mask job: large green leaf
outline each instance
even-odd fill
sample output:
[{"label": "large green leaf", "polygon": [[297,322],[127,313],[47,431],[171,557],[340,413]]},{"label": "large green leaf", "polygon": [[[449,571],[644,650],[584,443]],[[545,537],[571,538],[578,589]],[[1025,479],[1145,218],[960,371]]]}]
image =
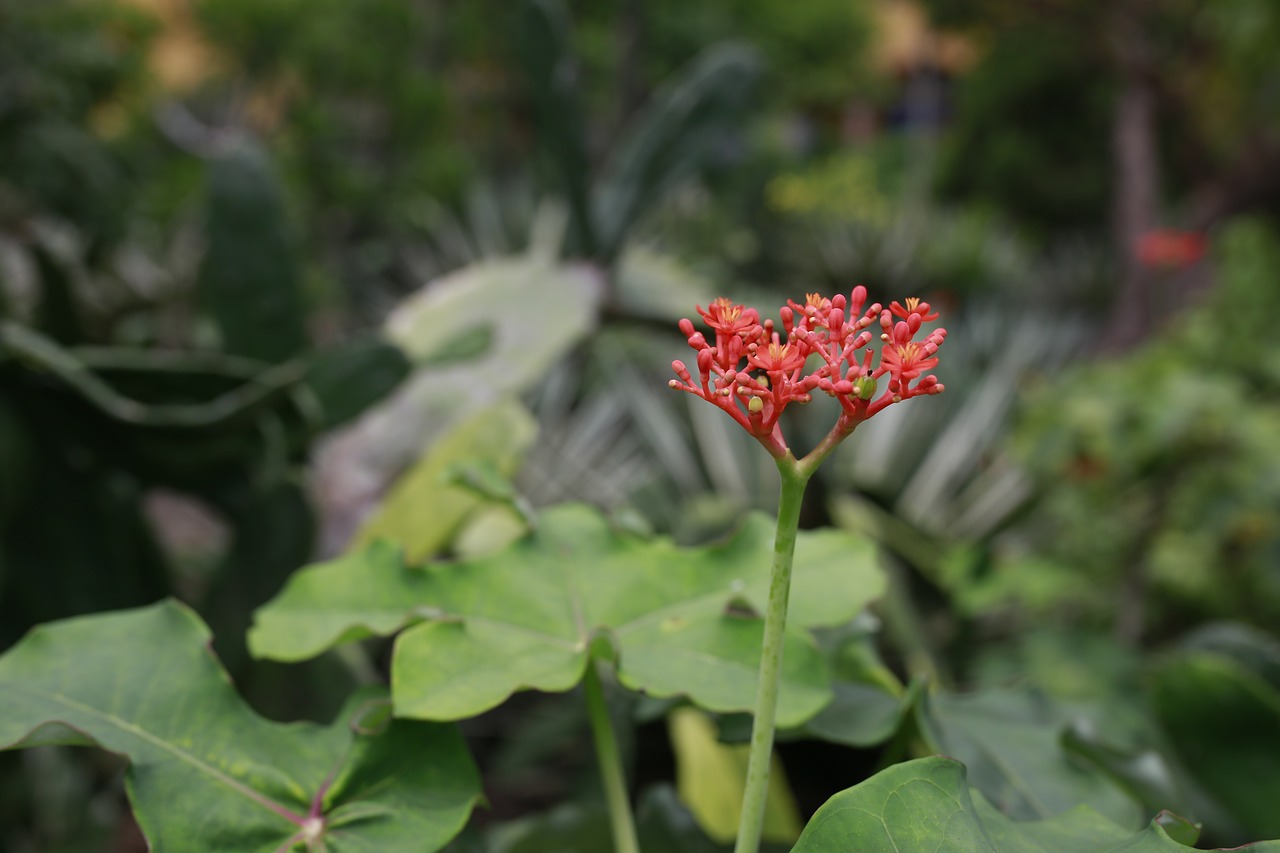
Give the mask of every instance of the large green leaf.
[{"label": "large green leaf", "polygon": [[[950,758],[932,757],[897,764],[862,783],[835,795],[814,814],[792,853],[975,853],[1184,853],[1188,848],[1171,837],[1195,841],[1194,827],[1166,813],[1140,832],[1126,831],[1084,805],[1039,821],[1015,822],[968,789],[964,765]],[[1280,852],[1280,842],[1264,842],[1247,848],[1258,853]]]},{"label": "large green leaf", "polygon": [[939,750],[961,761],[967,766],[971,784],[1003,811],[1018,819],[1045,818],[1082,803],[1121,823],[1137,825],[1139,811],[1135,803],[1106,776],[1069,758],[1060,741],[1069,718],[1046,697],[1027,692],[993,691],[966,695],[934,694],[917,708],[921,726]]},{"label": "large green leaf", "polygon": [[1151,690],[1151,704],[1156,717],[1182,767],[1251,836],[1280,836],[1280,700],[1280,692],[1236,660],[1214,653],[1196,652],[1169,660],[1155,672]]},{"label": "large green leaf", "polygon": [[95,745],[129,758],[127,786],[139,822],[153,849],[167,853],[222,851],[276,853],[299,847],[304,840],[322,838],[328,851],[438,850],[462,828],[479,794],[479,777],[457,732],[452,726],[386,719],[386,701],[371,694],[354,697],[345,712],[330,726],[273,723],[255,715],[233,690],[224,671],[208,651],[208,632],[195,615],[178,603],[167,602],[142,609],[73,619],[38,627],[0,660],[0,746],[7,748],[51,744]]},{"label": "large green leaf", "polygon": [[[302,660],[341,642],[408,629],[397,639],[392,666],[396,714],[420,719],[459,719],[493,707],[519,688],[566,691],[579,682],[597,632],[610,638],[619,656],[618,676],[623,685],[659,696],[685,695],[714,712],[748,710],[754,706],[762,622],[752,611],[764,612],[774,526],[762,516],[751,516],[738,536],[720,545],[680,549],[666,539],[642,540],[614,532],[600,514],[582,505],[564,505],[547,511],[530,534],[498,554],[423,569],[405,566],[396,547],[385,542],[298,573],[278,598],[257,612],[248,643],[253,654],[281,660]],[[804,628],[846,622],[882,592],[884,583],[870,544],[836,531],[804,532],[798,540],[778,718],[780,725],[797,725],[820,710],[832,697],[827,666]]]}]

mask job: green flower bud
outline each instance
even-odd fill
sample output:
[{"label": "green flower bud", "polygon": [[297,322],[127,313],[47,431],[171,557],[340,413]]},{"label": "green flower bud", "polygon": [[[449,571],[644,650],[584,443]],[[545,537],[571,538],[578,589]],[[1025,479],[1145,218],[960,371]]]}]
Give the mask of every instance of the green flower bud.
[{"label": "green flower bud", "polygon": [[856,396],[862,400],[868,400],[875,394],[877,387],[877,380],[870,376],[863,376],[853,382],[854,392]]},{"label": "green flower bud", "polygon": [[764,406],[763,401],[759,396],[752,396],[748,403],[748,411],[753,414],[758,414],[762,411]]}]

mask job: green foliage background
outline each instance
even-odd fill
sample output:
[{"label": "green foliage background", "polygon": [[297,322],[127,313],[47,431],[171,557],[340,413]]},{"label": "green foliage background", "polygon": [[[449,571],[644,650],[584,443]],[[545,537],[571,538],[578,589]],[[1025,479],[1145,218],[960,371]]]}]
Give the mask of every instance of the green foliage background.
[{"label": "green foliage background", "polygon": [[[211,636],[222,665],[191,691],[212,691],[247,728],[329,745],[350,737],[351,695],[410,695],[432,679],[440,649],[420,642],[485,613],[483,583],[452,604],[390,594],[385,624],[347,613],[341,647],[289,666],[253,659],[244,637],[331,558],[352,573],[352,601],[375,553],[407,578],[397,548],[434,571],[520,572],[537,562],[537,524],[587,512],[614,545],[580,558],[583,579],[625,547],[734,574],[716,555],[750,510],[773,510],[776,481],[766,458],[717,413],[666,393],[667,365],[684,350],[674,322],[721,293],[761,307],[864,282],[881,301],[921,294],[942,310],[950,334],[939,372],[948,393],[864,425],[811,488],[803,520],[817,538],[860,542],[806,569],[845,602],[837,620],[808,619],[793,640],[823,700],[789,714],[779,750],[792,812],[811,822],[794,849],[824,851],[853,834],[867,850],[963,825],[975,849],[1173,849],[1275,838],[1280,720],[1280,350],[1272,330],[1280,304],[1279,12],[1270,0],[907,4],[933,27],[888,60],[887,4],[747,2],[208,0],[162,14],[120,0],[0,0],[0,652],[0,677],[14,696],[73,662],[86,673],[84,705],[116,708],[91,678],[93,645],[44,647],[42,637],[99,636],[134,696],[154,689],[150,649]],[[607,837],[579,695],[534,695],[476,655],[476,678],[502,676],[496,708],[430,731],[451,750],[454,788],[450,818],[432,826],[444,845],[474,797],[463,738],[481,766],[490,802],[448,848],[460,852],[603,848]],[[186,831],[147,798],[150,753],[46,726],[67,720],[36,702],[0,712],[6,745],[39,747],[0,754],[0,847],[21,851],[137,850],[135,819],[155,839]],[[687,807],[690,787],[728,788],[747,701],[706,701],[697,677],[635,678],[603,619],[573,657],[617,674],[608,692],[640,807],[641,837],[656,850],[720,850]],[[1208,246],[1203,259],[1143,267],[1143,340],[1121,349],[1106,333],[1132,275],[1134,247],[1117,244],[1116,104],[1131,75],[1133,20],[1154,102],[1152,230],[1190,230]],[[726,660],[749,657],[756,599],[714,586],[698,639]],[[180,89],[164,76],[160,50],[177,32],[198,37],[200,72]],[[399,720],[356,749],[375,768],[428,725]],[[679,703],[719,738],[683,747],[665,726]],[[802,443],[822,435],[832,413],[816,400],[788,429]],[[885,840],[843,823],[846,804],[884,820]],[[133,761],[53,746],[90,739]],[[335,603],[319,593],[294,615],[314,621]],[[524,596],[578,601],[547,579]],[[388,832],[416,818],[392,801]],[[262,836],[273,850],[294,830],[282,824]],[[958,39],[968,60],[945,59],[945,40]],[[208,760],[232,755],[211,734]]]}]

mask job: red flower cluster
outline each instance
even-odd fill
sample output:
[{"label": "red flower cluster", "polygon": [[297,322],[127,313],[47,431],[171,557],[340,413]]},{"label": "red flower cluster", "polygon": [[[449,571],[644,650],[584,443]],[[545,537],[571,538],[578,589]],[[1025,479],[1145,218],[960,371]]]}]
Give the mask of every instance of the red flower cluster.
[{"label": "red flower cluster", "polygon": [[[842,294],[830,299],[811,293],[803,306],[792,301],[780,309],[782,335],[770,320],[760,321],[758,312],[721,297],[699,313],[716,338],[713,344],[686,318],[679,325],[697,355],[698,382],[680,360],[671,364],[679,379],[670,381],[670,386],[698,396],[725,410],[776,457],[785,457],[789,450],[777,424],[788,403],[807,403],[818,390],[838,399],[843,412],[831,435],[837,442],[865,420],[891,404],[919,395],[940,393],[944,387],[934,375],[922,375],[939,363],[935,354],[947,335],[940,327],[915,340],[923,325],[938,318],[927,303],[908,298],[905,305],[893,301],[887,310],[877,303],[865,308],[867,289],[858,285],[847,300]],[[878,321],[881,331],[878,363],[870,327]],[[880,378],[889,376],[881,396],[876,396]]]}]

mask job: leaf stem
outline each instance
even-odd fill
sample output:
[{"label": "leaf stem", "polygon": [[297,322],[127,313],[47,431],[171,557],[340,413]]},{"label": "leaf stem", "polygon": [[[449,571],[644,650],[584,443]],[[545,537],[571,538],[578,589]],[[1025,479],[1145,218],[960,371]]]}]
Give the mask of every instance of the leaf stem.
[{"label": "leaf stem", "polygon": [[608,809],[616,853],[639,853],[639,846],[618,744],[606,702],[599,672],[599,661],[593,657],[588,663],[583,684],[592,731]]},{"label": "leaf stem", "polygon": [[775,460],[782,480],[768,603],[765,618],[756,706],[753,723],[744,795],[735,853],[757,853],[761,840],[775,730],[776,710],[794,551],[803,495],[813,468],[801,465],[789,454]]}]

